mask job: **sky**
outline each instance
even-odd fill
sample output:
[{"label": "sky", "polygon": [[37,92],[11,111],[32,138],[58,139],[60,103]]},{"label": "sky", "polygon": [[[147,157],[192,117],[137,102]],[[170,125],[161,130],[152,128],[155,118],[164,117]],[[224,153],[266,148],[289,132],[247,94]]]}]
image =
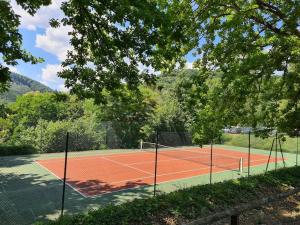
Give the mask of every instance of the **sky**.
[{"label": "sky", "polygon": [[[38,81],[46,85],[55,90],[63,91],[67,91],[64,85],[64,80],[58,77],[57,74],[61,69],[60,63],[66,58],[67,50],[71,48],[69,41],[68,33],[72,28],[51,28],[48,21],[52,18],[56,18],[58,19],[63,17],[63,13],[60,9],[60,6],[63,0],[52,0],[52,5],[40,8],[34,16],[31,16],[13,1],[11,3],[12,7],[16,14],[20,15],[21,24],[19,30],[23,37],[23,46],[27,51],[31,52],[34,56],[43,58],[45,62],[34,65],[20,61],[18,65],[14,67],[10,67],[10,70]],[[191,54],[187,54],[187,68],[192,68],[192,62],[195,58]]]}]

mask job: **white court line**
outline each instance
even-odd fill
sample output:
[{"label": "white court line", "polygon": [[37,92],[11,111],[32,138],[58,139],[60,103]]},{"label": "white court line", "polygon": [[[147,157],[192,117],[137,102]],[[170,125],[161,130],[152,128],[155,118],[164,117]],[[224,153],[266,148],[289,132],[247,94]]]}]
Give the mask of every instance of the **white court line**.
[{"label": "white court line", "polygon": [[[215,153],[212,154],[215,156],[224,156],[228,158],[234,158],[238,159],[243,158],[245,157],[233,156],[229,156],[225,154]],[[261,156],[266,156],[265,158],[269,157],[266,155],[255,153],[250,155],[254,156],[252,155]],[[232,150],[227,150],[222,148],[218,148],[218,149],[226,151],[234,151]],[[192,152],[197,153],[197,151],[188,150],[184,150],[184,151],[188,151]],[[211,152],[204,152],[208,154],[205,155],[207,156],[211,155],[209,153]],[[247,155],[248,153],[243,152],[239,152]],[[238,152],[240,151],[236,151],[234,152]],[[206,149],[205,147],[204,151]],[[259,159],[262,160],[264,159]]]},{"label": "white court line", "polygon": [[[209,166],[207,167],[202,168],[187,170],[179,171],[175,172],[165,173],[157,175],[157,177],[160,177],[170,175],[184,173],[189,172],[198,171],[210,168]],[[130,179],[119,181],[108,183],[111,185],[120,183],[125,182],[137,180],[152,178],[154,178],[154,174],[151,176],[147,176],[141,177]],[[88,187],[83,187],[85,188],[80,188],[80,190],[90,188]]]},{"label": "white court line", "polygon": [[[136,150],[140,152],[136,152],[120,153],[109,154],[97,155],[79,156],[68,157],[68,160],[75,160],[73,161],[82,160],[93,159],[97,159],[105,157],[113,157],[111,156],[120,157],[126,157],[131,155],[132,154],[143,154],[148,152],[141,152],[140,150]],[[63,161],[66,159],[62,158],[51,158],[49,159],[39,159],[36,161],[43,161],[43,163],[50,163]],[[151,154],[153,154],[152,152]]]},{"label": "white court line", "polygon": [[138,171],[141,172],[152,175],[154,175],[154,174],[147,171],[142,170],[131,166],[126,164],[121,163],[111,159],[105,158],[107,157],[101,157],[106,160],[122,166],[130,168]]},{"label": "white court line", "polygon": [[[162,160],[158,159],[158,162],[164,162],[178,160],[193,159],[203,158],[207,156],[211,156],[208,154],[203,154],[203,152],[200,153],[196,151],[187,150],[183,150],[185,151],[194,153],[198,153],[199,156],[195,157],[197,156],[186,157],[180,158],[178,155],[177,157],[179,158],[175,158],[176,156],[173,156],[163,155],[163,152],[162,154],[163,156],[171,158],[169,159]],[[215,154],[213,155],[220,156],[226,156],[227,160],[228,159],[230,158],[239,160],[240,158],[244,158],[242,157],[234,156],[230,156],[223,154]],[[152,162],[154,162],[154,160],[150,160],[148,161],[141,161],[141,162],[126,164],[129,165],[137,165]],[[200,163],[201,165],[201,162],[194,162],[196,163]],[[171,149],[170,151],[172,151]],[[177,151],[176,149],[175,151]]]},{"label": "white court line", "polygon": [[[33,162],[35,163],[42,168],[51,174],[59,180],[63,182],[64,182],[61,178],[47,168],[42,165],[36,161]],[[86,195],[82,193],[66,181],[66,184],[72,189],[78,193],[82,196],[86,198],[89,196],[86,196]]]},{"label": "white court line", "polygon": [[[151,178],[155,176],[153,175],[155,174],[130,166],[136,164],[140,164],[141,163],[125,164],[121,163],[111,159],[105,158],[108,156],[118,156],[118,154],[108,154],[110,155],[91,157],[93,156],[83,156],[79,158],[70,158],[73,160],[83,160],[92,158],[93,159],[97,158],[101,158],[119,165],[124,166],[150,175],[152,176],[147,176],[136,178],[137,179],[142,179]],[[169,175],[202,170],[206,169],[211,167],[206,167],[197,169],[181,171],[170,173],[166,173],[158,175],[157,176],[159,177]],[[77,189],[67,182],[66,183],[67,185],[80,194],[84,197],[93,197],[100,196],[98,195],[94,195],[92,196],[86,195],[80,192],[79,190],[83,190],[86,189],[93,187],[92,185],[91,187],[79,188]],[[127,190],[135,188],[142,186],[146,186],[144,185],[140,185],[135,187],[118,190],[116,191],[106,192],[102,194],[99,195],[101,195],[115,192]],[[45,167],[40,164],[41,163],[36,162],[38,165],[42,167],[57,178],[63,182],[63,180],[56,175]],[[162,160],[163,161],[169,161],[186,159],[191,158],[202,158],[200,157],[187,157],[185,158],[178,159]],[[191,177],[175,179],[162,182],[158,182],[161,183],[170,182],[175,180],[186,179],[190,178],[195,176],[191,176]],[[129,180],[125,180],[116,182],[109,183],[111,184],[115,184],[128,181],[132,181],[133,179]],[[181,150],[184,151],[196,153],[199,153],[199,150],[195,151],[189,150]],[[261,159],[259,160],[251,160],[252,163],[262,161],[265,159]],[[121,153],[122,156],[125,156],[129,153]],[[222,154],[216,154],[214,155],[225,156],[229,156]],[[230,158],[234,158],[238,159],[242,157],[232,157]],[[235,164],[233,163],[229,164],[225,165],[228,166]],[[216,173],[224,172],[227,170],[223,170],[225,171],[215,172]],[[222,168],[222,167],[214,165],[213,164],[214,167],[218,167]],[[179,151],[177,150],[168,150],[171,151]],[[48,162],[47,158],[44,162]],[[55,160],[50,160],[48,161],[52,162]],[[209,154],[208,154],[204,156],[209,156]],[[63,160],[61,159],[55,159],[58,160]],[[199,164],[206,165],[202,163],[201,163]],[[195,175],[198,176],[203,174],[198,174],[200,175]],[[144,160],[141,164],[145,162]],[[150,162],[151,161],[146,161],[146,162]],[[256,166],[258,165],[253,165]]]},{"label": "white court line", "polygon": [[[90,196],[87,196],[91,198],[96,198],[103,195],[115,193],[125,191],[136,189],[137,189],[143,186],[152,186],[150,185],[141,185],[133,187],[130,188],[126,188],[114,191],[110,191],[103,193]],[[162,184],[171,182],[176,181],[181,181],[190,179],[194,177],[196,177],[208,175],[208,173],[206,174],[201,174],[188,177],[181,178],[177,179],[171,179],[166,181],[158,182],[156,183],[158,184]],[[230,170],[222,170],[224,171],[215,172],[212,174],[216,174],[223,173],[228,171]],[[255,166],[250,166],[252,167],[257,166],[259,165],[253,165]]]},{"label": "white court line", "polygon": [[[158,162],[164,162],[175,161],[182,160],[191,159],[195,159],[204,158],[205,160],[204,156],[210,156],[208,155],[203,155],[199,156],[196,157],[194,155],[193,157],[175,158],[175,156],[166,156],[170,158],[170,159],[161,160],[159,159],[158,158]],[[153,162],[155,162],[155,160],[150,160],[152,161],[143,161],[134,163],[126,164],[129,165],[136,165],[148,163]],[[195,163],[199,164],[203,164],[204,163],[198,162],[196,161]],[[236,158],[237,160],[241,158]]]},{"label": "white court line", "polygon": [[[100,196],[106,194],[124,191],[127,190],[134,189],[138,188],[142,186],[147,186],[147,184],[138,185],[134,187],[128,188],[123,188],[119,190],[113,191],[107,191],[104,193],[90,196],[88,195],[83,194],[80,190],[83,190],[91,188],[93,186],[82,188],[78,188],[79,190],[78,190],[70,184],[67,181],[66,183],[67,185],[81,195],[86,198],[88,197],[92,198]],[[174,174],[178,174],[188,172],[204,170],[210,168],[210,166],[208,166],[206,167],[197,169],[180,171],[177,172],[167,173],[157,175],[157,177],[160,177]],[[177,179],[173,179],[165,181],[159,182],[157,184],[167,183],[169,182],[187,179],[198,176],[205,175],[207,174],[200,174],[196,175]],[[37,162],[34,162],[46,170],[58,179],[62,181],[63,183],[63,180],[51,171]],[[128,181],[132,181],[134,179],[129,179],[131,180],[125,180],[109,183],[112,184],[117,184],[119,183]],[[154,174],[151,175],[153,176],[147,176],[136,178],[137,179],[142,179],[153,178],[154,176]],[[227,171],[225,169],[224,171],[214,172],[214,174],[225,172]],[[261,161],[263,160],[253,160],[252,163]],[[119,164],[125,166],[121,163],[113,162]],[[106,160],[114,162],[112,161],[114,160],[109,160],[107,159]],[[259,165],[254,165],[250,167],[257,166]],[[133,167],[132,167],[132,169],[137,169]],[[232,164],[227,164],[228,166]],[[217,166],[213,165],[215,166],[213,167],[219,167]],[[153,184],[148,184],[151,185]]]},{"label": "white court line", "polygon": [[[78,155],[80,156],[73,155],[69,155],[69,158],[67,159],[78,160],[95,159],[99,158],[108,157],[126,157],[131,155],[132,154],[144,154],[149,153],[147,154],[152,154],[156,153],[154,151],[152,152],[148,151],[136,150],[136,151],[120,153],[117,152],[112,154],[106,154],[88,155]],[[62,158],[55,158],[41,159],[37,159],[37,161],[42,161],[45,163],[51,163],[57,161],[64,161],[64,157]],[[180,151],[180,150],[172,149],[168,150],[169,151]],[[182,151],[189,151],[191,150],[181,150],[182,153]],[[196,152],[197,151],[190,151],[192,152]]]},{"label": "white court line", "polygon": [[[189,172],[198,171],[210,168],[210,166],[208,166],[206,167],[199,168],[197,169],[185,170],[174,172],[159,174],[156,176],[159,177],[170,175],[184,173]],[[120,183],[130,181],[139,180],[143,179],[154,178],[154,175],[150,176],[147,176],[141,177],[119,181],[108,183],[111,185]],[[88,188],[93,187],[95,186],[92,186],[88,187],[80,188],[80,190],[88,189]],[[219,168],[223,169],[222,167],[215,165],[212,166],[215,168]],[[235,163],[230,163],[232,164],[228,164],[225,166],[235,165]],[[257,161],[251,161],[253,162],[257,162],[262,160],[255,160]],[[225,168],[225,170],[223,172],[227,170]],[[253,165],[256,166],[258,165]],[[227,171],[229,171],[228,169]]]}]

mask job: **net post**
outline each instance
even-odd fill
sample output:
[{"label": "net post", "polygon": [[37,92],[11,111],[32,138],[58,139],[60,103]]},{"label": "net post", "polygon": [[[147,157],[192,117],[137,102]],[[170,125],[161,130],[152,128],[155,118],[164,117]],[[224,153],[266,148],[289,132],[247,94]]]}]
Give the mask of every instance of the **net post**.
[{"label": "net post", "polygon": [[210,184],[212,184],[212,174],[213,160],[213,142],[211,139],[211,143],[210,146],[211,144],[210,148],[211,146],[210,151]]},{"label": "net post", "polygon": [[243,158],[241,157],[239,161],[239,173],[242,174],[243,172]]},{"label": "net post", "polygon": [[68,154],[69,138],[69,132],[67,132],[66,139],[65,154],[64,171],[63,185],[62,202],[61,213],[61,217],[63,217],[65,201],[65,196],[66,180],[67,168]]},{"label": "net post", "polygon": [[251,154],[251,132],[249,129],[248,138],[248,178],[250,175],[250,166],[251,158],[250,160]]},{"label": "net post", "polygon": [[159,136],[158,131],[156,131],[156,135],[155,150],[155,164],[154,179],[154,196],[156,196],[156,192],[157,180],[157,168],[158,152],[158,148]]},{"label": "net post", "polygon": [[140,148],[142,151],[143,147],[143,140],[141,138],[140,143]]}]

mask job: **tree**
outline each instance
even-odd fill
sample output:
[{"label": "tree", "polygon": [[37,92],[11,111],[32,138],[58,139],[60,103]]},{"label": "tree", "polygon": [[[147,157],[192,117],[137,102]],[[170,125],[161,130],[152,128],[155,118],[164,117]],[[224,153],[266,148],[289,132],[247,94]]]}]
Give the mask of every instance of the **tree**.
[{"label": "tree", "polygon": [[300,53],[300,32],[299,28],[300,2],[291,0],[268,1],[260,0],[249,1],[213,0],[195,1],[193,16],[195,20],[194,26],[199,27],[197,37],[203,37],[204,44],[198,48],[197,53],[202,56],[197,63],[199,69],[209,77],[214,75],[213,71],[220,71],[223,92],[220,96],[223,112],[229,111],[239,116],[240,120],[238,122],[254,126],[264,126],[276,128],[282,131],[291,131],[300,127],[299,112],[300,69],[299,65]]},{"label": "tree", "polygon": [[[18,28],[20,24],[20,19],[19,15],[16,15],[11,6],[9,1],[0,1],[0,9],[1,7],[0,16],[0,53],[2,56],[0,66],[0,93],[6,90],[9,84],[10,79],[10,75],[9,68],[5,65],[10,65],[14,66],[17,65],[17,60],[21,60],[25,62],[30,62],[34,64],[42,61],[42,58],[37,58],[33,56],[28,52],[22,48],[22,36],[19,32]],[[35,13],[41,6],[50,4],[52,0],[25,0],[27,1],[16,0],[17,4],[18,4],[31,15],[33,16]]]},{"label": "tree", "polygon": [[124,148],[128,148],[137,147],[140,139],[142,139],[145,134],[144,127],[148,122],[152,116],[156,103],[153,91],[146,87],[141,86],[138,91],[133,91],[129,89],[125,84],[123,86],[114,92],[118,91],[118,94],[112,95],[108,93],[104,93],[106,104],[102,104],[102,121],[108,121],[108,129],[112,128],[116,136],[114,138],[120,143],[117,143],[118,147]]},{"label": "tree", "polygon": [[[128,88],[138,90],[139,85],[144,82],[149,83],[155,81],[155,72],[162,68],[172,68],[181,59],[185,51],[184,46],[189,44],[190,40],[182,28],[191,22],[184,18],[184,14],[180,14],[180,8],[170,5],[168,0],[131,1],[123,0],[101,1],[91,1],[71,0],[64,3],[62,7],[66,17],[60,21],[52,21],[52,26],[57,27],[61,24],[72,26],[73,30],[71,33],[71,42],[73,49],[69,52],[67,60],[63,63],[64,69],[59,75],[66,80],[66,86],[71,88],[71,93],[75,93],[80,96],[95,98],[97,102],[103,102],[104,100],[102,89],[113,93],[113,91],[119,89],[125,81]],[[172,18],[176,12],[177,21]]]},{"label": "tree", "polygon": [[157,97],[157,105],[154,112],[153,117],[153,126],[160,131],[183,132],[188,129],[187,122],[190,110],[186,110],[184,107],[183,101],[188,99],[183,99],[184,97],[180,95],[179,85],[180,85],[184,82],[192,82],[193,70],[176,70],[170,73],[164,73],[160,75],[157,81],[156,87]]},{"label": "tree", "polygon": [[19,96],[16,101],[16,102],[10,105],[10,109],[12,110],[12,114],[10,118],[17,125],[21,125],[27,127],[36,126],[39,120],[42,119],[48,121],[53,121],[62,120],[73,116],[69,115],[68,107],[73,107],[72,113],[76,117],[80,117],[83,113],[83,109],[80,115],[76,115],[80,109],[75,109],[78,108],[78,104],[74,102],[71,104],[72,100],[70,101],[71,97],[66,94],[56,93],[49,93],[32,92]]},{"label": "tree", "polygon": [[194,142],[201,145],[210,143],[212,141],[219,138],[221,134],[221,129],[230,122],[232,122],[230,113],[223,111],[220,97],[223,93],[220,74],[216,74],[215,76],[207,77],[208,75],[199,70],[193,69],[195,70],[181,70],[176,73],[177,78],[175,87],[175,91],[180,107],[186,116],[185,127],[191,132]]},{"label": "tree", "polygon": [[[299,127],[300,121],[298,117],[300,92],[300,68],[299,64],[300,54],[300,33],[299,26],[300,2],[295,0],[255,0],[251,1],[237,0],[208,0],[200,1],[196,0],[168,1],[111,1],[105,2],[93,1],[85,2],[72,0],[65,3],[62,8],[66,16],[61,22],[65,25],[71,25],[73,29],[71,41],[73,48],[64,64],[65,70],[59,75],[66,79],[67,86],[71,88],[73,92],[83,96],[95,97],[97,101],[102,101],[101,90],[106,89],[112,92],[126,82],[129,88],[137,88],[141,82],[147,82],[153,79],[153,72],[141,73],[138,68],[142,64],[151,68],[156,71],[174,67],[188,52],[193,51],[198,57],[196,65],[203,75],[209,80],[214,75],[220,77],[223,91],[220,96],[220,111],[229,112],[232,117],[241,116],[238,122],[255,126],[262,125],[276,127],[282,130],[292,130]],[[199,90],[205,91],[199,82]],[[53,27],[59,24],[53,22]]]}]

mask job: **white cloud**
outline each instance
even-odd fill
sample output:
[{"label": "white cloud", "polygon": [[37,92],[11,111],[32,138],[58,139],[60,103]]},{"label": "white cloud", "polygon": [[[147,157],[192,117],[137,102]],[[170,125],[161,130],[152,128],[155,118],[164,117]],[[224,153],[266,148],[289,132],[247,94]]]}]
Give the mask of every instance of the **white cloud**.
[{"label": "white cloud", "polygon": [[45,68],[42,68],[41,80],[40,82],[56,90],[67,92],[68,91],[67,88],[65,88],[63,79],[58,77],[57,74],[59,72],[62,70],[62,66],[59,64],[47,64]]},{"label": "white cloud", "polygon": [[18,69],[17,68],[17,67],[10,65],[5,64],[7,63],[2,62],[3,64],[3,66],[8,67],[10,72],[16,73],[20,73]]},{"label": "white cloud", "polygon": [[21,16],[20,21],[21,19],[21,28],[24,28],[30,30],[35,30],[38,28],[45,28],[49,26],[49,20],[52,18],[60,19],[63,17],[63,13],[60,9],[61,4],[64,0],[52,0],[52,4],[48,6],[44,6],[39,9],[34,16],[32,16],[22,9],[22,7],[17,4],[15,0],[13,0],[12,2],[11,0],[11,5],[16,14]]},{"label": "white cloud", "polygon": [[58,90],[62,92],[69,93],[70,90],[66,87],[64,86],[66,85],[62,84],[58,86]]},{"label": "white cloud", "polygon": [[70,37],[69,39],[68,33],[73,29],[70,27],[56,28],[48,27],[46,30],[45,34],[38,34],[36,37],[36,44],[35,46],[44,50],[45,51],[55,55],[62,62],[65,58],[66,60],[67,51],[71,49],[71,46],[69,42]]},{"label": "white cloud", "polygon": [[57,80],[58,79],[57,74],[58,72],[62,70],[62,68],[60,64],[47,64],[45,68],[42,68],[42,80],[44,81],[53,82]]},{"label": "white cloud", "polygon": [[12,66],[8,66],[8,67],[10,71],[11,72],[16,73],[20,73],[18,69],[16,67]]}]

